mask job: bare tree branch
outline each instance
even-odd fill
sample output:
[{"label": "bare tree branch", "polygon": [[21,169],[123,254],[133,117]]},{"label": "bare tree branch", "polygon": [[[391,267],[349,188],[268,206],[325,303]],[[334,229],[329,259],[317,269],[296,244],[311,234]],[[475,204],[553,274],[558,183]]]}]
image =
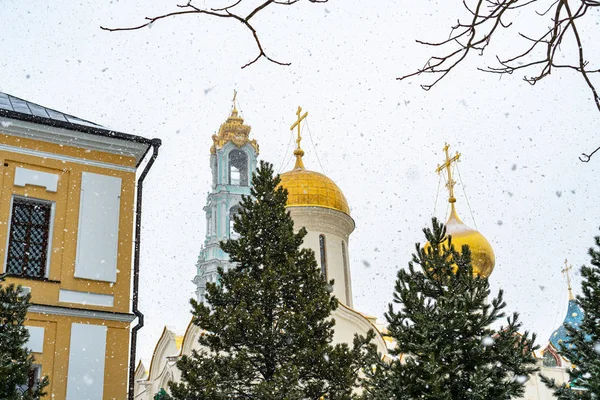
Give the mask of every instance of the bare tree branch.
[{"label": "bare tree branch", "polygon": [[[301,0],[268,0],[253,9],[245,16],[236,13],[234,9],[242,4],[245,0],[238,0],[225,7],[219,8],[201,8],[194,5],[193,0],[189,0],[188,3],[177,5],[180,11],[175,11],[153,17],[145,17],[146,22],[142,24],[129,27],[124,27],[112,28],[101,26],[100,28],[109,32],[139,30],[163,19],[185,15],[207,15],[215,17],[233,19],[243,24],[251,33],[258,49],[258,55],[252,60],[241,67],[243,69],[257,62],[261,57],[273,63],[284,66],[290,65],[290,63],[277,61],[266,53],[259,36],[254,26],[249,21],[260,12],[272,5],[278,5],[289,6],[297,3]],[[329,0],[307,0],[311,3],[325,3]]]},{"label": "bare tree branch", "polygon": [[[506,58],[495,57],[499,65],[477,69],[486,72],[500,74],[511,74],[518,70],[535,71],[532,75],[525,75],[523,79],[533,85],[550,75],[553,69],[562,69],[573,70],[581,75],[592,95],[596,107],[600,112],[600,100],[599,91],[589,75],[600,73],[600,67],[590,67],[584,53],[584,44],[581,38],[578,23],[592,7],[600,7],[600,0],[556,0],[539,12],[533,8],[537,5],[543,5],[542,0],[470,0],[477,4],[474,8],[469,5],[469,0],[462,0],[463,5],[470,15],[468,23],[463,23],[459,20],[452,28],[448,39],[438,42],[428,42],[417,40],[420,44],[437,47],[451,47],[444,55],[432,56],[423,67],[412,73],[396,78],[402,80],[422,74],[432,74],[436,77],[432,83],[420,85],[425,90],[429,90],[461,63],[472,50],[482,55],[494,35],[499,36],[500,27],[507,29],[513,24],[505,19],[515,14],[515,10],[527,8],[532,9],[537,17],[543,18],[549,15],[549,27],[533,38],[520,32],[520,37],[531,44],[526,50]],[[560,47],[568,40],[577,49],[576,58],[569,62],[568,56]],[[587,162],[598,149],[588,155],[583,152],[581,162]],[[558,59],[567,59],[567,63]]]},{"label": "bare tree branch", "polygon": [[596,152],[600,150],[600,147],[597,147],[594,151],[589,154],[589,155],[584,153],[579,157],[580,161],[585,162],[587,163]]}]

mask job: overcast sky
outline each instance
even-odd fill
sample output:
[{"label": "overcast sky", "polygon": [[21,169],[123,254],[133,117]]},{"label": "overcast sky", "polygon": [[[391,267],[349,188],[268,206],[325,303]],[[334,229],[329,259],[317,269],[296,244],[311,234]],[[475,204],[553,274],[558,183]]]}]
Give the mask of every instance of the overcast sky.
[{"label": "overcast sky", "polygon": [[[507,54],[517,47],[514,28],[507,39],[494,41],[485,57],[475,55],[428,93],[418,86],[429,82],[427,76],[401,82],[394,79],[423,65],[432,51],[416,44],[414,39],[443,40],[462,11],[459,1],[391,1],[331,0],[326,5],[304,2],[292,7],[276,7],[256,17],[255,25],[270,56],[293,65],[284,68],[262,60],[242,71],[241,66],[255,57],[257,51],[249,32],[233,21],[192,15],[160,22],[139,31],[112,33],[101,31],[99,25],[124,26],[140,23],[143,17],[174,9],[175,1],[35,1],[4,0],[0,9],[0,91],[125,132],[164,140],[160,155],[145,183],[140,298],[140,308],[147,318],[140,335],[138,354],[148,360],[165,324],[183,332],[190,319],[188,299],[194,294],[195,263],[205,236],[205,218],[202,210],[210,187],[209,150],[212,136],[229,114],[233,89],[237,89],[241,112],[260,145],[260,158],[274,163],[277,171],[292,169],[289,127],[300,104],[309,114],[304,144],[306,168],[325,172],[345,193],[357,226],[349,242],[355,309],[381,318],[391,300],[396,271],[407,265],[416,242],[423,240],[422,230],[433,216],[439,179],[434,170],[443,159],[442,149],[446,141],[462,154],[460,168],[463,186],[457,188],[457,210],[466,224],[474,226],[464,195],[465,190],[478,228],[495,248],[496,266],[490,279],[494,290],[504,288],[509,310],[519,310],[526,328],[537,332],[542,346],[567,312],[566,282],[560,271],[566,258],[577,267],[589,261],[586,253],[600,224],[598,172],[600,156],[583,165],[577,156],[599,146],[598,127],[600,117],[580,76],[563,70],[533,87],[522,81],[522,74],[501,77],[476,71],[492,62],[494,53]],[[598,30],[599,9],[589,13],[590,24],[580,27],[588,55],[600,54]],[[514,24],[531,33],[539,24],[523,10]],[[442,185],[435,215],[446,219],[446,196]],[[581,278],[575,277],[576,292]]]}]

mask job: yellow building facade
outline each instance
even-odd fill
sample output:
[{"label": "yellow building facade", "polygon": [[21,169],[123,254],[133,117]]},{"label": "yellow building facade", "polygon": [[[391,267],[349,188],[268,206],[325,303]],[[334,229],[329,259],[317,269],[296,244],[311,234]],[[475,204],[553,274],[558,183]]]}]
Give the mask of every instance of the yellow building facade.
[{"label": "yellow building facade", "polygon": [[[87,399],[125,399],[133,382],[128,372],[135,356],[135,334],[143,324],[143,316],[137,308],[142,183],[157,155],[160,141],[111,131],[90,122],[31,103],[0,92],[0,163],[3,169],[0,179],[0,256],[4,262],[0,272],[6,276],[5,284],[16,283],[32,296],[26,323],[30,336],[27,346],[34,353],[35,375],[48,377],[47,398],[72,400]],[[132,322],[137,319],[137,325],[131,330]]]}]

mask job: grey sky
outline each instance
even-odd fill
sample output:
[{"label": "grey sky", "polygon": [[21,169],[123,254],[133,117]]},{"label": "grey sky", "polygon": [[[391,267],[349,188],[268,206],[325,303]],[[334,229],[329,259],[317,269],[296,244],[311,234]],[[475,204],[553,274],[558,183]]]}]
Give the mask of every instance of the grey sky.
[{"label": "grey sky", "polygon": [[[514,47],[513,38],[492,43],[487,57],[474,56],[428,93],[418,88],[428,77],[398,83],[395,78],[422,65],[432,52],[416,44],[413,39],[442,40],[459,15],[459,2],[332,0],[325,5],[306,4],[275,8],[254,21],[268,52],[278,60],[293,62],[286,68],[262,60],[242,71],[240,67],[257,55],[250,34],[235,22],[195,16],[163,21],[137,32],[110,33],[99,30],[99,25],[121,26],[137,24],[143,17],[174,9],[164,1],[92,2],[4,0],[0,9],[0,90],[127,133],[164,139],[160,156],[145,185],[140,307],[147,320],[139,340],[139,355],[149,359],[164,324],[183,332],[188,322],[196,260],[205,234],[204,206],[210,178],[209,153],[212,136],[229,113],[233,88],[237,88],[241,112],[261,147],[260,158],[273,162],[277,171],[290,169],[290,131],[298,104],[309,113],[310,136],[305,130],[305,166],[329,175],[345,193],[357,226],[349,246],[356,309],[381,318],[391,298],[397,268],[406,266],[416,242],[423,240],[421,229],[430,223],[439,182],[435,170],[446,141],[463,154],[460,169],[477,225],[495,249],[496,267],[491,279],[493,289],[504,288],[509,310],[520,310],[526,328],[537,332],[543,344],[567,311],[566,284],[560,273],[565,257],[576,266],[588,262],[586,252],[600,224],[598,177],[600,156],[583,165],[576,157],[600,144],[596,134],[600,117],[580,76],[565,70],[531,88],[517,76],[495,77],[477,72],[475,68]],[[597,23],[583,29],[588,55],[600,54]],[[464,222],[474,227],[462,190],[459,186],[457,209]],[[446,196],[442,186],[436,214],[445,220]],[[532,29],[537,25],[522,12],[519,21]],[[589,22],[600,18],[594,9]]]}]

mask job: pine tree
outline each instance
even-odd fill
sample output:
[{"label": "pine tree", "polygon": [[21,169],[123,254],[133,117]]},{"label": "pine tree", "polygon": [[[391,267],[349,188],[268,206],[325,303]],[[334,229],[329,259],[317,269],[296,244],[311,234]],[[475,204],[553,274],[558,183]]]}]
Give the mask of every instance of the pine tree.
[{"label": "pine tree", "polygon": [[170,400],[172,399],[170,395],[168,394],[164,388],[162,388],[154,395],[153,400]]},{"label": "pine tree", "polygon": [[312,250],[300,248],[307,231],[303,228],[294,234],[292,218],[286,210],[287,190],[279,187],[280,179],[274,176],[271,164],[262,162],[253,177],[251,195],[243,198],[239,214],[235,217],[234,228],[240,238],[220,243],[221,247],[238,266],[227,271],[219,270],[219,284],[207,284],[207,306],[192,300],[193,323],[206,331],[199,339],[201,349],[181,358],[176,365],[181,371],[181,383],[170,383],[171,395],[178,400],[201,399],[316,400],[322,397],[333,400],[351,399],[367,349],[372,350],[373,331],[366,337],[356,336],[352,348],[345,344],[332,345],[334,322],[330,316],[339,303],[330,293],[333,282],[326,282],[320,273]]},{"label": "pine tree", "polygon": [[387,400],[403,399],[460,400],[502,400],[521,396],[524,392],[524,385],[530,374],[538,369],[533,355],[535,335],[519,335],[520,324],[516,313],[507,319],[507,325],[495,331],[490,325],[506,315],[501,311],[506,307],[502,291],[488,303],[490,291],[487,279],[474,276],[469,248],[464,245],[460,254],[455,250],[449,237],[447,243],[445,226],[433,218],[433,229],[423,229],[429,245],[422,247],[418,244],[407,270],[401,269],[398,274],[393,301],[386,315],[390,336],[397,342],[390,361],[372,360],[374,365],[365,384],[364,399]]},{"label": "pine tree", "polygon": [[38,399],[45,394],[43,390],[48,384],[47,378],[42,379],[34,388],[28,388],[30,371],[32,370],[33,358],[29,350],[25,346],[29,338],[29,333],[24,324],[30,299],[30,294],[23,294],[21,287],[10,284],[3,284],[4,277],[0,275],[0,399],[17,400],[31,400]]},{"label": "pine tree", "polygon": [[588,253],[591,258],[591,266],[581,266],[582,284],[582,295],[578,295],[576,300],[583,312],[583,320],[579,327],[575,328],[568,324],[565,325],[568,339],[559,350],[560,354],[576,367],[569,371],[570,383],[559,385],[552,379],[542,376],[542,380],[549,388],[554,389],[555,396],[559,399],[565,400],[572,399],[583,400],[600,398],[600,237],[595,237],[595,244],[598,249],[590,248]]}]

